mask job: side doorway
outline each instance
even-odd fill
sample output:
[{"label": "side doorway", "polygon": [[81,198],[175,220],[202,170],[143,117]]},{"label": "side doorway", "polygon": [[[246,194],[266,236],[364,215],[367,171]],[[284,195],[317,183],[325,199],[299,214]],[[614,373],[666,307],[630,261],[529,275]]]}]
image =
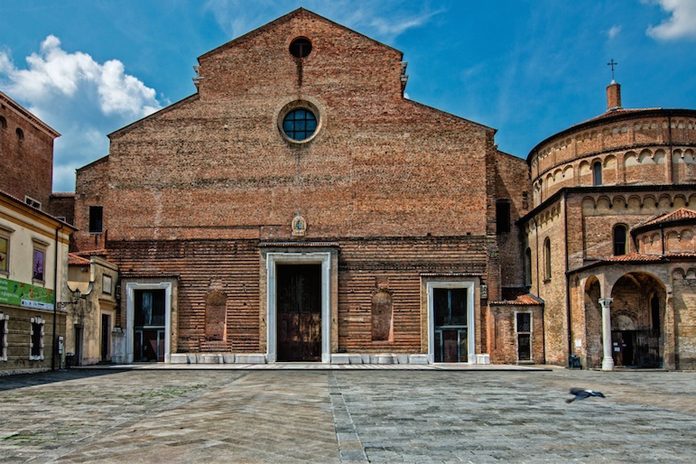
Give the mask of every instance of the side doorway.
[{"label": "side doorway", "polygon": [[161,289],[134,290],[134,362],[164,362],[165,345],[165,290]]},{"label": "side doorway", "polygon": [[429,351],[431,362],[442,363],[464,363],[474,361],[474,313],[473,302],[474,282],[432,282],[427,284],[431,340],[429,342]]}]

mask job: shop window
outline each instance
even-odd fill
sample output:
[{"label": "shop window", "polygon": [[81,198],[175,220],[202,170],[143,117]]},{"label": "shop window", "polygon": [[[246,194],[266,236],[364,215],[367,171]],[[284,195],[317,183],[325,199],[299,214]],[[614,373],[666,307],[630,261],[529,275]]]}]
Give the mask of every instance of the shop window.
[{"label": "shop window", "polygon": [[30,360],[44,360],[44,329],[45,321],[40,317],[31,318],[31,327],[30,350]]},{"label": "shop window", "polygon": [[551,260],[551,243],[549,238],[546,238],[544,242],[544,280],[551,280],[552,265]]},{"label": "shop window", "polygon": [[508,233],[510,230],[510,200],[496,200],[496,230],[498,234]]},{"label": "shop window", "polygon": [[9,316],[0,313],[0,361],[7,361],[8,334]]},{"label": "shop window", "polygon": [[516,319],[517,349],[517,357],[518,361],[532,361],[532,353],[531,336],[532,332],[531,321],[531,313],[527,312],[518,312],[516,315]]},{"label": "shop window", "polygon": [[613,232],[613,254],[616,256],[625,255],[627,250],[626,251],[627,239],[627,227],[624,225],[615,225]]},{"label": "shop window", "polygon": [[89,206],[89,233],[103,233],[103,206]]}]

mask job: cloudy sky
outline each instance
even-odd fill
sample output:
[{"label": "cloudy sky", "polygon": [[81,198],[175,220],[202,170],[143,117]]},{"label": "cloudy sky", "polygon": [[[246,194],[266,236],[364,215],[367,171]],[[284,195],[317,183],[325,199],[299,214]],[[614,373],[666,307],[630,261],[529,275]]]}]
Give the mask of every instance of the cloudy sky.
[{"label": "cloudy sky", "polygon": [[619,63],[615,77],[623,85],[623,102],[625,107],[696,107],[696,0],[502,0],[498,1],[332,0],[210,0],[206,1],[76,0],[2,0],[0,7],[0,89],[30,109],[63,135],[56,141],[54,190],[73,191],[75,169],[108,153],[108,133],[196,91],[191,80],[196,57],[301,5],[402,50],[409,64],[407,94],[413,99],[497,128],[497,142],[502,150],[524,157],[536,142],[570,125],[599,114],[605,109],[604,88],[612,77],[606,64],[611,57]]}]

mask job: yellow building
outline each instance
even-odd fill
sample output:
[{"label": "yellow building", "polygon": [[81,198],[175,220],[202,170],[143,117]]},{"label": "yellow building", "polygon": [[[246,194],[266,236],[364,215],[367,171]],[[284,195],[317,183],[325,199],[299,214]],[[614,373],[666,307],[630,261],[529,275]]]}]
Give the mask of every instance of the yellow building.
[{"label": "yellow building", "polygon": [[53,366],[58,367],[61,360],[53,345],[52,340],[58,345],[65,332],[65,312],[59,303],[67,299],[67,254],[70,234],[77,229],[8,194],[0,192],[0,373],[47,369]]},{"label": "yellow building", "polygon": [[120,360],[118,350],[114,351],[111,346],[120,347],[121,332],[116,325],[116,293],[118,274],[118,268],[113,264],[95,255],[84,257],[70,253],[69,258],[68,287],[72,291],[74,303],[67,308],[66,342],[65,347],[67,353],[73,353],[75,365],[86,365]]}]

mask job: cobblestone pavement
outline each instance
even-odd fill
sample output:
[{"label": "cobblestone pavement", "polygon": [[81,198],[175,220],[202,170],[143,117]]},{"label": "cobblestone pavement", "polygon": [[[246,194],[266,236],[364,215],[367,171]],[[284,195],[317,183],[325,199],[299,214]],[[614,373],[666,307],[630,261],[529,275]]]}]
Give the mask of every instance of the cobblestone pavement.
[{"label": "cobblestone pavement", "polygon": [[[348,370],[330,371],[246,371],[75,371],[0,378],[0,462],[167,462],[320,463],[361,462],[389,463],[394,462],[694,462],[696,451],[696,373],[666,372],[598,372],[558,370],[543,372]],[[577,386],[602,390],[608,397],[565,404],[568,388]]]}]

